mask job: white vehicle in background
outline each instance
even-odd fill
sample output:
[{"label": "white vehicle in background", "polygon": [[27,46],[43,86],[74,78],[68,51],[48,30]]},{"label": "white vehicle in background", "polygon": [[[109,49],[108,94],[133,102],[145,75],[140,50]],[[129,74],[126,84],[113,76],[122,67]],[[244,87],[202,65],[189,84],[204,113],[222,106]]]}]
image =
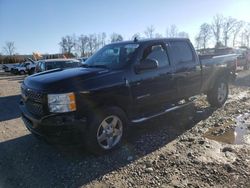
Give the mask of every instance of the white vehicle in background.
[{"label": "white vehicle in background", "polygon": [[29,60],[30,61],[25,61],[25,62],[20,64],[13,69],[12,72],[14,74],[19,74],[23,75],[26,74],[31,73],[32,68],[34,71],[36,64],[35,65],[34,60],[33,62]]},{"label": "white vehicle in background", "polygon": [[83,64],[84,64],[84,62],[89,58],[85,57],[82,57],[77,59],[78,60]]},{"label": "white vehicle in background", "polygon": [[235,49],[235,53],[236,53],[238,57],[237,58],[237,66],[239,67],[243,67],[244,70],[249,70],[250,66],[250,50],[246,48],[237,48],[239,49]]},{"label": "white vehicle in background", "polygon": [[31,75],[35,73],[35,71],[36,65],[38,61],[33,61],[32,59],[28,58],[28,60],[32,63],[30,63],[26,66],[27,72],[30,76]]},{"label": "white vehicle in background", "polygon": [[19,65],[17,64],[4,64],[3,63],[2,68],[5,72],[11,72],[11,69],[15,68],[15,67]]}]

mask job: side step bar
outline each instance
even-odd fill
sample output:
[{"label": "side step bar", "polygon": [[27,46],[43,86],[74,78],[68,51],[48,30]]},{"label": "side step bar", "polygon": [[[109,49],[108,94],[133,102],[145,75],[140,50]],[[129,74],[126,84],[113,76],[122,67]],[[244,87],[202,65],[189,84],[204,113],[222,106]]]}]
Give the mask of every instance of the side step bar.
[{"label": "side step bar", "polygon": [[163,115],[167,113],[178,109],[183,108],[183,107],[188,105],[195,101],[197,98],[195,97],[191,97],[193,98],[189,98],[189,101],[181,105],[176,106],[169,108],[167,108],[167,109],[156,114],[154,114],[150,116],[144,117],[137,119],[132,120],[131,122],[134,123],[140,123],[156,117],[159,116]]}]

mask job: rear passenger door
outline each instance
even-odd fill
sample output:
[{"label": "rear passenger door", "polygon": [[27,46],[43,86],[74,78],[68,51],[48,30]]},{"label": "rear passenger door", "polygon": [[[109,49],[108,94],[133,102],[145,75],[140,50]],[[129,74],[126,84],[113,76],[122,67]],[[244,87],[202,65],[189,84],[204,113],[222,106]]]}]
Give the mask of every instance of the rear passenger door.
[{"label": "rear passenger door", "polygon": [[201,69],[199,61],[194,53],[194,50],[190,42],[186,41],[169,41],[167,44],[170,56],[171,62],[171,63],[174,67],[174,79],[176,84],[178,88],[178,96],[180,99],[188,97],[195,95],[199,93],[201,88]]}]

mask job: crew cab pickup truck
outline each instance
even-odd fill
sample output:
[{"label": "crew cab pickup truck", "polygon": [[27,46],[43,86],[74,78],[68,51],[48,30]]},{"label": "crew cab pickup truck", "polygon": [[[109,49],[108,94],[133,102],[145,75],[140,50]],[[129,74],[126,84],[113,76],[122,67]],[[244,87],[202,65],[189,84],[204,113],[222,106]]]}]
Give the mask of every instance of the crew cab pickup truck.
[{"label": "crew cab pickup truck", "polygon": [[113,43],[105,46],[87,60],[81,68],[64,69],[55,69],[35,74],[26,78],[21,86],[22,99],[20,105],[23,120],[27,128],[35,135],[53,141],[60,142],[61,138],[79,138],[91,152],[101,153],[113,150],[121,144],[129,126],[138,124],[182,107],[184,104],[179,102],[184,100],[188,103],[196,94],[205,93],[209,102],[212,106],[219,107],[225,103],[228,95],[228,81],[231,74],[231,64],[234,64],[235,59],[230,57],[227,61],[219,62],[218,56],[215,64],[210,61],[200,61],[191,43],[188,39],[162,39],[138,40]]}]

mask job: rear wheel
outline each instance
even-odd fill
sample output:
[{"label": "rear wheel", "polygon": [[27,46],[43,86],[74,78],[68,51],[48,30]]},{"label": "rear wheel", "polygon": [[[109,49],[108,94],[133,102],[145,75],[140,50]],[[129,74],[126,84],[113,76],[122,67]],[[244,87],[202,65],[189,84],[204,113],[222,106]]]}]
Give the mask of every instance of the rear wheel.
[{"label": "rear wheel", "polygon": [[108,108],[103,108],[100,113],[95,113],[91,119],[88,131],[86,132],[85,141],[88,150],[96,154],[101,154],[106,152],[111,151],[119,147],[123,141],[127,126],[127,119],[125,114],[120,108],[114,107],[106,107]]},{"label": "rear wheel", "polygon": [[249,70],[249,62],[248,62],[244,65],[243,69],[245,70]]},{"label": "rear wheel", "polygon": [[211,106],[216,107],[220,107],[224,104],[227,99],[228,95],[228,81],[224,78],[220,78],[214,85],[212,89],[207,93],[207,97],[208,101],[209,102]]}]

